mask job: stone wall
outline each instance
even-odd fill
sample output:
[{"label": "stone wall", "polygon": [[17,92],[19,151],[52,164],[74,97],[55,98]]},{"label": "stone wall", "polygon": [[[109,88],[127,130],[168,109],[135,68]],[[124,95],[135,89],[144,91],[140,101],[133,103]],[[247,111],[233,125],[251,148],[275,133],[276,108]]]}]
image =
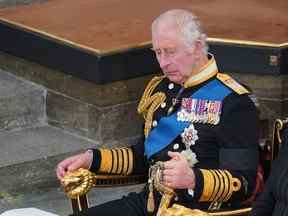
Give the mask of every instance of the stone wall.
[{"label": "stone wall", "polygon": [[21,77],[41,85],[47,88],[46,108],[47,118],[49,124],[69,131],[88,138],[94,140],[98,141],[106,145],[113,145],[122,140],[126,145],[138,138],[142,131],[142,117],[136,113],[138,101],[147,83],[153,75],[132,79],[115,82],[103,85],[98,85],[94,83],[76,78],[70,75],[53,70],[4,53],[0,53],[0,68]]},{"label": "stone wall", "polygon": [[288,75],[269,75],[255,74],[251,74],[231,73],[232,76],[241,82],[245,84],[251,88],[256,96],[257,100],[259,104],[260,115],[260,119],[269,119],[269,136],[271,137],[273,129],[274,120],[278,118],[282,119],[288,117],[287,94],[288,87],[287,83],[288,79]]},{"label": "stone wall", "polygon": [[47,1],[48,0],[0,0],[0,8],[14,6],[22,4],[40,3]]},{"label": "stone wall", "polygon": [[[154,75],[152,75],[100,85],[73,77],[73,76],[50,69],[4,53],[0,53],[0,68],[39,84],[47,88],[47,118],[50,125],[56,126],[77,134],[102,143],[106,145],[112,145],[117,141],[122,140],[127,143],[136,138],[141,134],[142,119],[136,112],[137,105],[141,95],[147,83]],[[256,95],[260,105],[260,115],[261,119],[270,119],[270,126],[275,118],[285,118],[288,114],[288,75],[269,75],[253,74],[231,73],[234,78],[247,85],[252,89]]]},{"label": "stone wall", "polygon": [[287,86],[288,76],[286,75],[263,75],[231,73],[232,76],[241,82],[248,85],[253,91],[257,97],[260,107],[260,117],[263,119],[270,119],[281,118],[285,117],[288,113],[287,106],[285,108],[285,104],[287,104],[287,95],[288,95],[287,90],[288,84]]}]

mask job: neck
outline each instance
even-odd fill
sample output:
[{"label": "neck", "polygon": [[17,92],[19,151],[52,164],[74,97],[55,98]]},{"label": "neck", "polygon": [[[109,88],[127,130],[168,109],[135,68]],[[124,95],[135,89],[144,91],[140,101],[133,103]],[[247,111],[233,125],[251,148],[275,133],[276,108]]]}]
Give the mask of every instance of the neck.
[{"label": "neck", "polygon": [[217,74],[218,71],[216,63],[213,56],[210,54],[209,54],[211,57],[209,60],[208,55],[206,58],[202,58],[199,62],[200,62],[194,69],[192,74],[184,83],[184,88],[188,88],[189,87],[194,86],[209,79]]},{"label": "neck", "polygon": [[199,74],[202,70],[204,66],[206,66],[209,60],[207,55],[202,55],[195,65],[195,67],[193,67],[191,75],[193,76]]}]

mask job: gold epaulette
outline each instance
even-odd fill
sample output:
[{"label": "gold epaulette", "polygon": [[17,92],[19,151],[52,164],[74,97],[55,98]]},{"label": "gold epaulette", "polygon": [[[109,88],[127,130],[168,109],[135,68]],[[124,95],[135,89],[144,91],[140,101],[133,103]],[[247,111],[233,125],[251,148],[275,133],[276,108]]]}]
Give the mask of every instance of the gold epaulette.
[{"label": "gold epaulette", "polygon": [[235,92],[240,95],[242,94],[249,93],[249,90],[248,90],[243,86],[240,84],[230,76],[226,74],[222,73],[217,73],[217,77],[220,81],[231,89]]},{"label": "gold epaulette", "polygon": [[159,84],[165,77],[166,76],[155,76],[148,84],[142,96],[139,104],[137,110],[139,114],[143,114],[143,116],[145,120],[144,134],[147,138],[149,132],[151,129],[152,122],[154,113],[165,100],[166,99],[166,95],[162,92],[157,92],[152,95],[155,89]]},{"label": "gold epaulette", "polygon": [[99,149],[101,154],[101,162],[99,170],[99,172],[110,174],[116,174],[127,175],[131,174],[131,173],[133,169],[133,154],[132,149],[128,148],[114,148],[112,149]]},{"label": "gold epaulette", "polygon": [[233,177],[229,171],[225,170],[218,170],[220,169],[212,170],[200,169],[201,172],[203,176],[204,185],[202,193],[199,201],[202,202],[220,203],[227,202],[231,197],[233,193],[241,189],[241,181],[237,178]]}]

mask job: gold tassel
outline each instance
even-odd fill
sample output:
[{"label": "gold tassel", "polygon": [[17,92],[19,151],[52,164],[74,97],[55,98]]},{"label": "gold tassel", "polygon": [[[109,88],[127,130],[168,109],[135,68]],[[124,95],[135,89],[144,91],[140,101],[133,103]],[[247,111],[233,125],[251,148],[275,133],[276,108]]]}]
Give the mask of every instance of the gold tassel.
[{"label": "gold tassel", "polygon": [[164,193],[161,199],[160,205],[159,206],[158,211],[156,215],[157,216],[163,216],[163,212],[165,212],[168,208],[172,198],[173,198],[174,194],[166,193],[168,194]]},{"label": "gold tassel", "polygon": [[150,213],[154,212],[155,206],[154,200],[153,189],[153,184],[151,181],[149,184],[149,192],[147,204],[147,211]]}]

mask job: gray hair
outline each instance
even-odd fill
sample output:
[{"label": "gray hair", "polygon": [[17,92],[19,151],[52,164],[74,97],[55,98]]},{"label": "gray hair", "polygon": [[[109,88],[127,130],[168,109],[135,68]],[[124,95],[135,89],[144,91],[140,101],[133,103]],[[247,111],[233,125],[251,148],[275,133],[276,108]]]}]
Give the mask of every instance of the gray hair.
[{"label": "gray hair", "polygon": [[207,53],[208,47],[208,46],[206,42],[207,35],[203,32],[199,18],[193,14],[193,13],[187,10],[181,9],[174,9],[163,13],[154,20],[151,26],[152,35],[154,33],[157,28],[159,24],[159,23],[164,22],[170,23],[175,25],[177,29],[182,35],[184,44],[189,48],[194,48],[194,46],[196,42],[197,41],[201,42],[204,48],[204,52]]}]

